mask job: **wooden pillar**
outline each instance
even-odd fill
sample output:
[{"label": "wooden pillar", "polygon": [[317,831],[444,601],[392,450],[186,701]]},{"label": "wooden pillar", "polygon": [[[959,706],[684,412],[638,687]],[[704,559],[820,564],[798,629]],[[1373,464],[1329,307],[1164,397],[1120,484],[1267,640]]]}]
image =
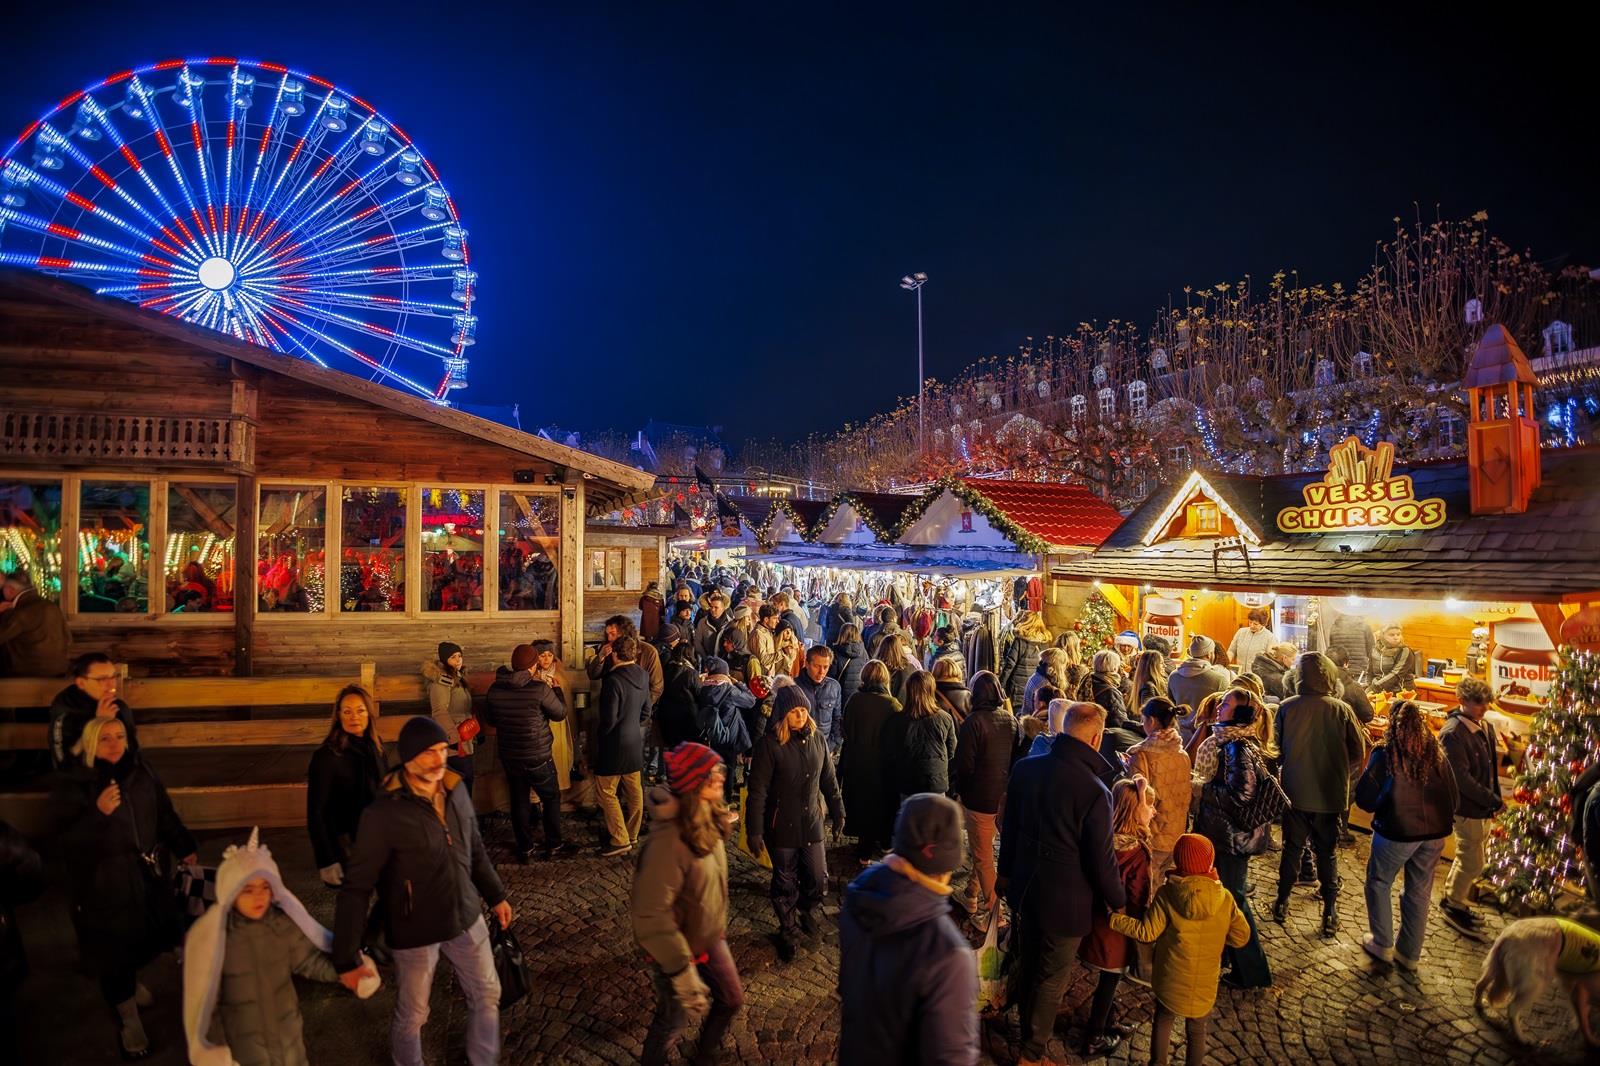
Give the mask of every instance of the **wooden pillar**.
[{"label": "wooden pillar", "polygon": [[585,572],[583,561],[584,546],[585,490],[581,473],[569,470],[562,488],[560,508],[561,527],[559,648],[562,661],[572,666],[581,666],[584,607],[583,579]]},{"label": "wooden pillar", "polygon": [[253,674],[253,637],[257,603],[256,580],[257,554],[256,538],[258,522],[259,490],[257,479],[251,475],[241,475],[236,480],[236,491],[234,563],[235,676],[246,677]]}]

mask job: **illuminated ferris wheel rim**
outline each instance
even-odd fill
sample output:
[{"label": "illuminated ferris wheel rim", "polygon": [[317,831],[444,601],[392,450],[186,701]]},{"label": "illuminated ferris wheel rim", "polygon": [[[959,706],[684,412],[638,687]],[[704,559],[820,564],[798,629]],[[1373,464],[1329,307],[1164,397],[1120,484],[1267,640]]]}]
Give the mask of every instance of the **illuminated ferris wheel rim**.
[{"label": "illuminated ferris wheel rim", "polygon": [[[349,356],[362,371],[437,402],[465,383],[464,347],[475,342],[476,275],[458,212],[437,171],[404,130],[364,99],[319,76],[280,64],[229,55],[166,60],[116,72],[67,96],[23,130],[0,161],[0,262],[76,279],[121,281],[98,290],[324,366],[333,355]],[[401,354],[424,354],[444,363],[444,374],[433,387],[396,368]],[[450,334],[431,340],[406,328],[412,319],[450,321]],[[265,121],[251,121],[258,75],[273,98]],[[220,116],[205,112],[204,91],[219,84],[225,91]],[[443,282],[450,300],[412,299],[412,290]],[[417,264],[405,257],[437,242],[442,262]],[[49,218],[21,210],[31,195],[54,205]],[[8,250],[7,231],[37,245],[31,253]],[[416,209],[426,223],[397,231],[395,221]],[[94,95],[120,87],[123,99],[106,105]],[[130,133],[111,120],[117,114],[143,127]],[[358,291],[399,285],[400,297]],[[70,161],[77,169],[70,185],[57,180]],[[36,144],[32,168],[21,159],[30,139]],[[178,123],[162,116],[162,102],[178,109]],[[147,84],[146,77],[171,73],[169,85]],[[367,353],[373,339],[387,347],[379,357]],[[106,151],[96,160],[84,150],[98,144]],[[339,233],[365,239],[337,243]],[[208,79],[202,68],[226,68]],[[306,117],[295,132],[291,120]]]}]

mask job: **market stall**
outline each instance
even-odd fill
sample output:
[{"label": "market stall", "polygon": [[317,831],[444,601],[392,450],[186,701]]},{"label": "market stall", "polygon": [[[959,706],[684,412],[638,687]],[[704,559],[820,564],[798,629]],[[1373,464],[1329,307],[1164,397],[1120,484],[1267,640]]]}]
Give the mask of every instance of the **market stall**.
[{"label": "market stall", "polygon": [[1269,478],[1198,472],[1147,499],[1093,555],[1056,566],[1056,577],[1111,586],[1146,630],[1160,629],[1180,653],[1189,633],[1202,632],[1226,648],[1252,608],[1267,607],[1275,635],[1301,649],[1324,650],[1350,632],[1393,633],[1411,654],[1399,684],[1382,687],[1416,694],[1439,724],[1454,701],[1454,683],[1469,673],[1489,681],[1504,734],[1517,746],[1550,691],[1563,621],[1600,596],[1600,448],[1540,451],[1531,406],[1532,371],[1504,330],[1489,329],[1464,382],[1470,399],[1468,459],[1401,468],[1394,445],[1348,439],[1331,447],[1327,471]]}]

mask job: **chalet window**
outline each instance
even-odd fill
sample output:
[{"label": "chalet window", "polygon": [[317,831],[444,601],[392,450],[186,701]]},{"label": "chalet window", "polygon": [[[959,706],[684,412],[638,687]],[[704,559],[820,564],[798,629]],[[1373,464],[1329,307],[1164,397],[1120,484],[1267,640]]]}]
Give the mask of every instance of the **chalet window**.
[{"label": "chalet window", "polygon": [[0,482],[0,573],[8,574],[20,570],[29,573],[39,594],[48,600],[59,601],[61,594],[61,543],[62,485],[56,482]]},{"label": "chalet window", "polygon": [[559,572],[560,533],[559,498],[554,495],[517,491],[499,493],[498,527],[499,609],[505,611],[544,610],[554,611],[560,608]]},{"label": "chalet window", "polygon": [[149,609],[149,519],[151,490],[148,482],[108,481],[85,481],[80,486],[77,552],[79,563],[77,611],[81,613],[147,613]]},{"label": "chalet window", "polygon": [[1101,417],[1111,417],[1115,415],[1116,407],[1115,392],[1108,387],[1100,389],[1098,396],[1098,409]]},{"label": "chalet window", "polygon": [[327,607],[325,558],[327,491],[325,485],[274,486],[261,491],[257,536],[258,610],[264,612],[323,614]]},{"label": "chalet window", "polygon": [[1220,509],[1216,503],[1209,501],[1197,501],[1187,505],[1186,512],[1185,535],[1192,536],[1215,536],[1221,533]]},{"label": "chalet window", "polygon": [[178,613],[232,612],[234,602],[236,487],[230,484],[204,483],[170,483],[167,487],[167,525],[162,567],[166,611]]},{"label": "chalet window", "polygon": [[485,494],[482,490],[423,487],[420,542],[422,555],[423,609],[429,611],[483,611]]},{"label": "chalet window", "polygon": [[342,611],[384,612],[405,610],[406,489],[396,487],[347,487],[342,488],[339,606]]},{"label": "chalet window", "polygon": [[641,552],[636,548],[616,547],[592,548],[588,552],[589,560],[586,572],[586,588],[593,591],[636,591],[642,589]]}]

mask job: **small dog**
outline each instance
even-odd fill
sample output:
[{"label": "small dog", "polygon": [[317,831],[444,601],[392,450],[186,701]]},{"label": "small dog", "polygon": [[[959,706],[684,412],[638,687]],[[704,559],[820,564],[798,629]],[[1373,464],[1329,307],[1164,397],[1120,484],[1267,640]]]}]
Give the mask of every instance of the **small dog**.
[{"label": "small dog", "polygon": [[1568,974],[1557,971],[1557,964],[1563,950],[1564,934],[1554,918],[1530,918],[1519,920],[1506,927],[1493,944],[1485,960],[1475,990],[1474,1005],[1480,1011],[1485,1007],[1504,1007],[1512,1034],[1519,1043],[1531,1043],[1522,1026],[1522,1013],[1539,1001],[1557,977],[1569,994],[1580,1030],[1589,1048],[1600,1048],[1600,1038],[1590,1024],[1589,1009],[1592,997],[1600,997],[1600,973]]}]

